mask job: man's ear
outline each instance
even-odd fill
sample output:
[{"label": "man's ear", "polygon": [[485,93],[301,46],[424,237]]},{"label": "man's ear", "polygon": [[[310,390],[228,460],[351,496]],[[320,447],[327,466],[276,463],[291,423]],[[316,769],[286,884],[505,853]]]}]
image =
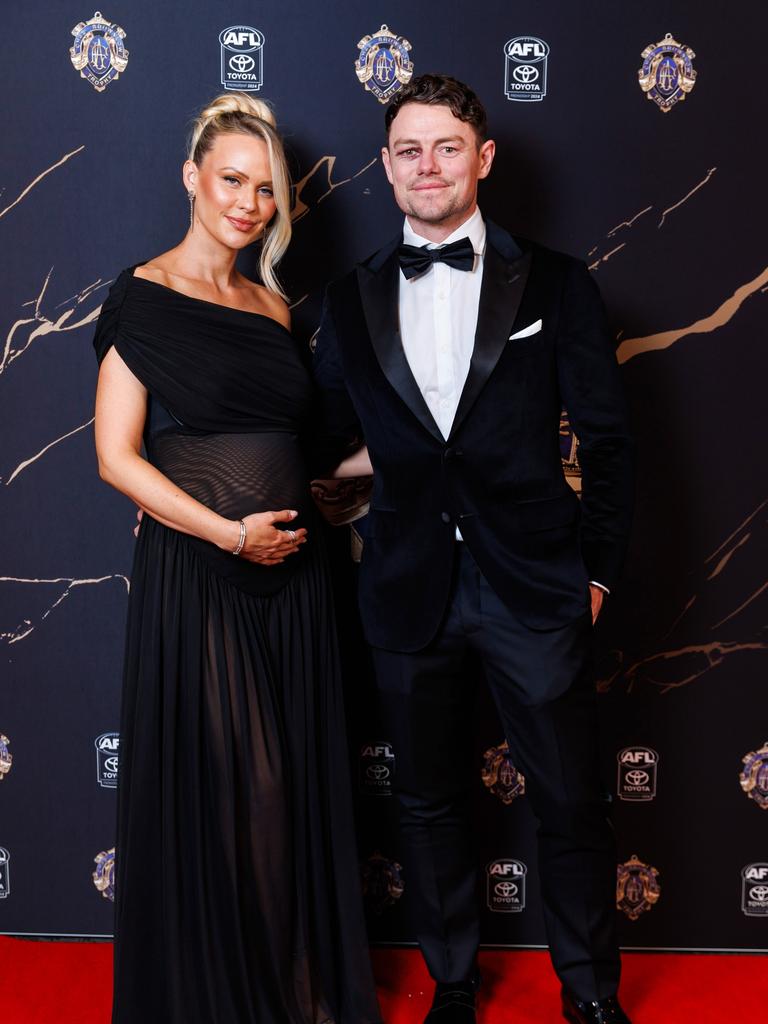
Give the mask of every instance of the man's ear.
[{"label": "man's ear", "polygon": [[487,140],[479,149],[480,166],[478,178],[486,178],[490,172],[496,149],[494,140]]},{"label": "man's ear", "polygon": [[382,147],[381,154],[382,162],[388,180],[390,184],[393,184],[392,170],[391,169],[390,155],[388,147]]}]

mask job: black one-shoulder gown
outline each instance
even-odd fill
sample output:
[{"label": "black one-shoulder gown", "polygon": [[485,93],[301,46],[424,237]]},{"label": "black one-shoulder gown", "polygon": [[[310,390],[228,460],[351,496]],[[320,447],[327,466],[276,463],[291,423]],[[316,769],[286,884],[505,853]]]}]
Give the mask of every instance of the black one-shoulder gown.
[{"label": "black one-shoulder gown", "polygon": [[150,394],[145,443],[147,459],[192,496],[231,519],[264,510],[299,509],[297,524],[310,526],[309,542],[279,567],[257,566],[144,517],[136,546],[130,597],[122,706],[116,873],[116,928],[113,1024],[372,1024],[380,1019],[369,963],[359,887],[332,598],[318,529],[312,529],[311,501],[298,439],[312,399],[309,379],[291,334],[270,318],[198,300],[126,272],[117,279],[103,308],[94,341],[100,361],[112,345]]}]

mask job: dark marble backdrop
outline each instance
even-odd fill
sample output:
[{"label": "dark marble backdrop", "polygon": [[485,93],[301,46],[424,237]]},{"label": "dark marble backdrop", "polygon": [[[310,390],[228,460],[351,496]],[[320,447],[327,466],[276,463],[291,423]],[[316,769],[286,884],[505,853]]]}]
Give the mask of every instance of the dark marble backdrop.
[{"label": "dark marble backdrop", "polygon": [[[768,22],[763,5],[746,0],[631,3],[540,1],[337,3],[107,0],[104,15],[124,28],[128,62],[120,77],[98,93],[70,64],[71,28],[95,13],[80,0],[31,0],[3,5],[0,189],[0,411],[3,441],[0,450],[0,933],[109,936],[109,852],[114,843],[114,739],[96,740],[117,730],[123,630],[131,562],[133,508],[97,478],[92,431],[95,364],[90,337],[106,289],[119,270],[173,245],[186,229],[187,205],[179,174],[189,116],[220,89],[220,31],[241,23],[264,33],[262,95],[273,101],[291,154],[296,186],[294,243],[284,266],[298,333],[308,340],[317,324],[322,286],[396,233],[400,224],[379,159],[383,109],[354,73],[358,41],[384,23],[409,40],[415,71],[444,70],[470,82],[486,102],[499,151],[492,177],[481,189],[482,211],[513,231],[587,259],[605,298],[633,411],[639,451],[639,495],[633,543],[622,585],[609,602],[599,629],[606,782],[614,794],[621,864],[621,941],[633,948],[768,949],[768,774],[758,756],[749,796],[740,785],[741,760],[768,741],[766,604],[765,339],[768,281],[764,78],[760,53]],[[385,796],[396,762],[376,722],[369,670],[355,620],[349,528],[334,531],[360,841],[374,939],[409,940],[392,799]],[[502,738],[480,679],[475,729],[477,838],[486,943],[543,944],[531,813],[523,794],[510,799],[516,780],[502,753],[483,758]],[[665,114],[638,88],[641,51],[668,33],[695,51],[696,85],[684,101]],[[517,36],[535,36],[549,44],[547,95],[541,102],[512,102],[505,96],[505,43]],[[563,457],[571,462],[573,442],[563,419]]]}]

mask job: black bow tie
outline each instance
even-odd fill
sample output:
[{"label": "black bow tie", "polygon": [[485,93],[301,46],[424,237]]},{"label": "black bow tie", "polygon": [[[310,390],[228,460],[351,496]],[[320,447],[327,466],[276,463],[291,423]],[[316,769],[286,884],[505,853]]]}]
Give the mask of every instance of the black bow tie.
[{"label": "black bow tie", "polygon": [[472,270],[474,263],[474,250],[469,238],[465,237],[452,243],[437,248],[419,247],[401,243],[397,251],[400,266],[405,277],[409,280],[424,273],[436,262],[442,262],[455,269],[466,271]]}]

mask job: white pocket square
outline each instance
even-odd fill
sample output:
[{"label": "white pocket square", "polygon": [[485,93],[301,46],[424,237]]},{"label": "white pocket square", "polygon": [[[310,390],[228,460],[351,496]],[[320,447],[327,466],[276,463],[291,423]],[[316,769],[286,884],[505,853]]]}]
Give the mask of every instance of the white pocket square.
[{"label": "white pocket square", "polygon": [[540,332],[542,329],[542,320],[539,319],[521,330],[511,335],[508,340],[510,341],[524,338]]}]

